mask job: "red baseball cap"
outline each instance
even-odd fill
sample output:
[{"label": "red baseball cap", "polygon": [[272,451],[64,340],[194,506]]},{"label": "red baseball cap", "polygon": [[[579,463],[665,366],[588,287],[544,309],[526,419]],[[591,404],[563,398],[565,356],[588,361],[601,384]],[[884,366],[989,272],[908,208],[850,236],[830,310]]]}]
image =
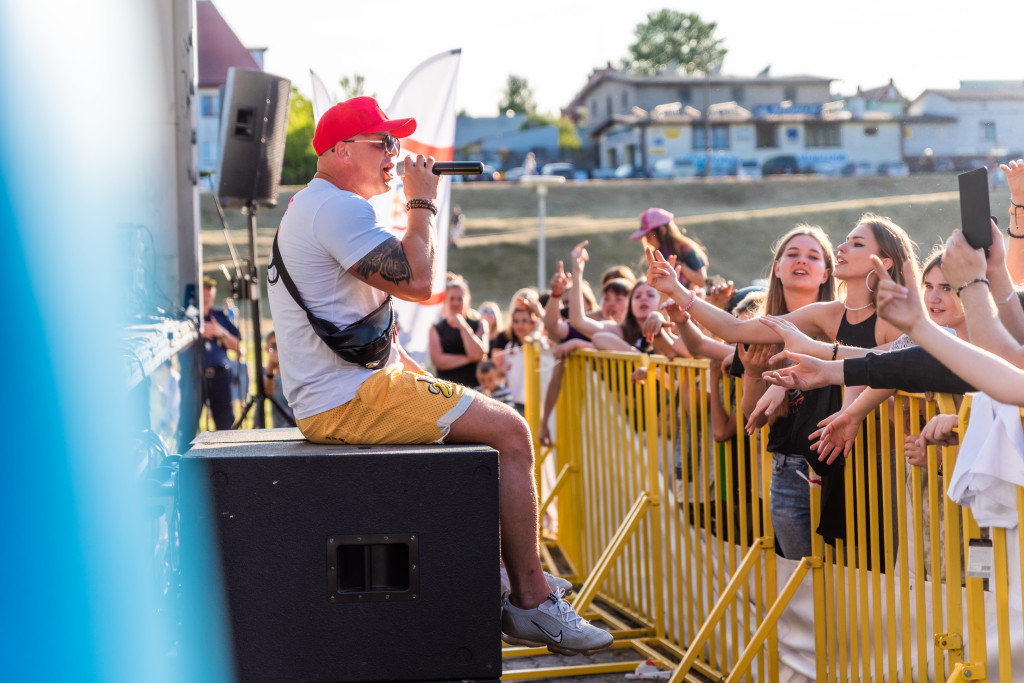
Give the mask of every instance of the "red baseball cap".
[{"label": "red baseball cap", "polygon": [[326,111],[318,121],[313,139],[313,146],[317,156],[321,155],[339,142],[360,134],[383,132],[389,133],[398,138],[408,137],[416,130],[415,118],[389,119],[372,97],[360,96],[336,104]]},{"label": "red baseball cap", "polygon": [[661,208],[650,208],[641,215],[640,224],[640,228],[630,235],[630,239],[635,241],[640,239],[645,235],[658,227],[668,224],[674,220],[673,214]]}]

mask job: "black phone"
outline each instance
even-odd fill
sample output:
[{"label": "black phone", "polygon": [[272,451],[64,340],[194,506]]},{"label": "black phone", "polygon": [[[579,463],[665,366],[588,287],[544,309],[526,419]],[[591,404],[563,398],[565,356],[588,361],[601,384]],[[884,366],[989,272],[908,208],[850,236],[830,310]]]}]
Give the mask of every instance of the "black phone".
[{"label": "black phone", "polygon": [[983,248],[988,249],[992,244],[991,221],[988,174],[987,169],[982,167],[958,175],[961,216],[961,229],[968,244],[974,249]]}]

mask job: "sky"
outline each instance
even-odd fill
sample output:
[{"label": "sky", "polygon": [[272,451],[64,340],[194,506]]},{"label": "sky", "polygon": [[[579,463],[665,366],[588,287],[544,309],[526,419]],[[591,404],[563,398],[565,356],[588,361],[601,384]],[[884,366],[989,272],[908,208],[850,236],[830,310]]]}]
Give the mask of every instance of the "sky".
[{"label": "sky", "polygon": [[266,47],[265,70],[290,79],[306,96],[311,95],[310,68],[341,98],[340,77],[365,76],[367,94],[375,94],[385,108],[406,75],[427,57],[455,48],[462,48],[456,108],[478,117],[495,115],[510,74],[526,78],[541,113],[556,114],[583,88],[592,70],[623,58],[634,39],[634,28],[652,12],[665,8],[694,13],[717,24],[716,34],[728,50],[722,74],[751,77],[770,64],[772,76],[811,75],[835,79],[832,91],[844,94],[893,82],[910,99],[927,89],[957,88],[961,80],[1024,80],[1020,37],[1024,24],[1024,2],[1007,0],[967,4],[960,0],[863,0],[847,3],[814,1],[694,0],[688,2],[636,0],[518,0],[511,2],[448,0],[359,3],[326,0],[212,0],[246,47]]}]

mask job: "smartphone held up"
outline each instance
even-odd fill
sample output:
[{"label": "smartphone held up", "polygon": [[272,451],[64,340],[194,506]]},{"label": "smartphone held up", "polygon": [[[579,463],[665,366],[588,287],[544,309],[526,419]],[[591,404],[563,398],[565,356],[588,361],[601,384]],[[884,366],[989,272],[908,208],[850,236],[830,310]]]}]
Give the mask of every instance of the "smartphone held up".
[{"label": "smartphone held up", "polygon": [[988,173],[986,168],[982,167],[958,175],[961,216],[961,230],[968,244],[975,249],[984,248],[987,252],[992,243],[991,220]]}]

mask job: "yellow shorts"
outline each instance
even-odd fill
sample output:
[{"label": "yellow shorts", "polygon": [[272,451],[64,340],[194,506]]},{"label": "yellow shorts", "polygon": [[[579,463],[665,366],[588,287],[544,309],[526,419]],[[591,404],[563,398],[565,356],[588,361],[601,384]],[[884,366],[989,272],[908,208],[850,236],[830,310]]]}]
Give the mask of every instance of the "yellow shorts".
[{"label": "yellow shorts", "polygon": [[441,443],[449,433],[451,424],[463,414],[472,402],[474,393],[459,384],[437,379],[428,375],[405,371],[401,364],[393,364],[375,373],[361,385],[355,398],[344,404],[310,417],[297,420],[298,427],[307,440],[318,443],[381,444],[418,444]]}]

